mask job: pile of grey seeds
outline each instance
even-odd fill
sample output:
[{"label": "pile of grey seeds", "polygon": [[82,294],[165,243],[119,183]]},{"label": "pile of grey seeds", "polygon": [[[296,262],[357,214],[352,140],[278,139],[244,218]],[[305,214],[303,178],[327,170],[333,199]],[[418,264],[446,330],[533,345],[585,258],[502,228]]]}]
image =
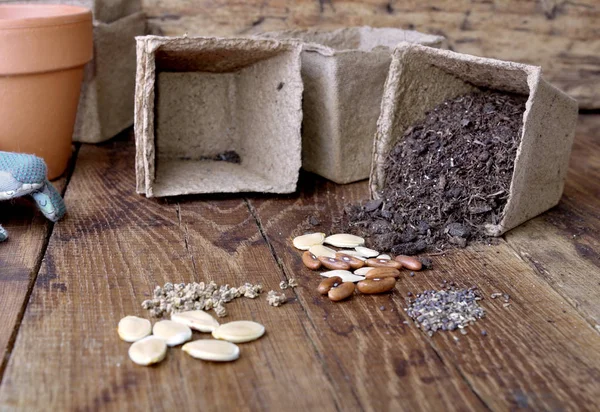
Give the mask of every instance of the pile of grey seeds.
[{"label": "pile of grey seeds", "polygon": [[432,290],[427,290],[422,293],[416,295],[415,299],[408,299],[408,308],[405,309],[408,315],[412,318],[416,325],[431,336],[438,330],[449,331],[460,329],[461,333],[466,334],[464,328],[485,316],[485,311],[478,303],[482,298],[477,288],[473,287],[466,289],[459,289],[452,286],[438,291]]}]

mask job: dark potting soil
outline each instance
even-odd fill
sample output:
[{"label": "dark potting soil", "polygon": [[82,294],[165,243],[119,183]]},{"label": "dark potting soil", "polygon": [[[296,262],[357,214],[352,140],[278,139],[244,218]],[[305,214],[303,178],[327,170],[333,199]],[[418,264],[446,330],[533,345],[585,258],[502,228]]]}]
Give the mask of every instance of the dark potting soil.
[{"label": "dark potting soil", "polygon": [[369,245],[378,250],[401,254],[413,255],[423,251],[440,251],[453,246],[464,247],[468,242],[486,239],[485,224],[498,224],[508,197],[516,153],[520,139],[526,96],[492,91],[482,91],[461,96],[444,102],[428,113],[423,121],[410,127],[399,142],[390,152],[385,162],[386,185],[379,199],[346,208],[343,220],[346,230],[366,238]]}]

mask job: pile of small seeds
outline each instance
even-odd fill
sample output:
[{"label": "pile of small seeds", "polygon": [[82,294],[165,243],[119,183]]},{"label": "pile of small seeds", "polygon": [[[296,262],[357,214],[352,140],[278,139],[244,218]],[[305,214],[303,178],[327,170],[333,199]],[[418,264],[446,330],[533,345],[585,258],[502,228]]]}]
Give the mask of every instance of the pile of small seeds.
[{"label": "pile of small seeds", "polygon": [[461,333],[466,334],[465,327],[484,317],[485,311],[478,303],[482,298],[477,288],[473,287],[466,289],[460,289],[453,286],[450,286],[444,289],[438,291],[432,290],[427,290],[422,293],[416,295],[415,300],[408,298],[408,308],[405,309],[408,315],[415,321],[416,325],[431,336],[438,330],[449,331],[460,329]]},{"label": "pile of small seeds", "polygon": [[149,310],[152,317],[160,317],[174,313],[193,310],[209,310],[213,309],[218,317],[224,317],[228,314],[224,305],[234,299],[242,297],[253,299],[257,297],[261,294],[263,289],[260,284],[255,285],[247,283],[237,288],[229,285],[221,286],[212,281],[208,283],[202,282],[195,282],[187,284],[183,283],[176,284],[170,283],[165,283],[163,287],[157,286],[153,293],[153,299],[144,300],[142,303],[142,308]]},{"label": "pile of small seeds", "polygon": [[[167,347],[177,346],[187,342],[181,349],[194,358],[210,361],[232,361],[238,359],[240,354],[240,348],[234,343],[243,343],[255,340],[264,335],[265,329],[263,325],[252,321],[237,321],[221,324],[208,313],[200,310],[193,310],[173,314],[170,320],[162,320],[157,322],[152,326],[149,320],[133,316],[127,316],[121,319],[117,328],[119,336],[122,340],[132,343],[128,352],[130,359],[137,364],[147,366],[160,362],[166,357]],[[189,342],[192,338],[192,329],[200,332],[211,333],[214,339],[205,340],[201,339]]]},{"label": "pile of small seeds", "polygon": [[[319,274],[327,279],[321,282],[317,289],[318,293],[328,296],[330,300],[335,302],[347,299],[355,293],[356,289],[363,294],[378,294],[388,292],[394,289],[396,281],[400,276],[400,269],[404,267],[412,271],[418,271],[422,269],[423,263],[415,258],[406,256],[398,256],[394,259],[389,255],[364,247],[364,239],[353,235],[344,233],[331,235],[326,237],[324,233],[310,233],[293,238],[293,244],[297,249],[305,251],[302,256],[302,260],[305,266],[313,271],[324,267],[331,270]],[[324,245],[324,243],[343,249],[338,251]],[[358,282],[355,287],[354,282]]]}]

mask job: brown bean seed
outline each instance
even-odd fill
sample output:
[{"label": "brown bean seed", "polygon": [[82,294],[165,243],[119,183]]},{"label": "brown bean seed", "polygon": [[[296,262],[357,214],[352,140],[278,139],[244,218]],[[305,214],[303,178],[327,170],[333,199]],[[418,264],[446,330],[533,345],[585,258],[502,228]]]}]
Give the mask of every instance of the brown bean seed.
[{"label": "brown bean seed", "polygon": [[420,271],[422,268],[422,263],[417,259],[413,257],[402,255],[400,255],[395,257],[395,261],[399,262],[403,265],[402,266],[410,270],[415,271]]},{"label": "brown bean seed", "polygon": [[331,270],[349,270],[351,266],[347,263],[341,260],[334,258],[322,256],[319,256],[318,259],[324,267],[325,267]]},{"label": "brown bean seed", "polygon": [[372,279],[379,278],[379,279],[388,277],[399,278],[401,272],[397,269],[393,268],[378,267],[372,269],[365,275],[366,279]]},{"label": "brown bean seed", "polygon": [[332,276],[334,277],[327,278],[322,281],[318,286],[317,290],[320,294],[325,295],[328,293],[331,288],[335,286],[343,283],[343,281],[341,277],[337,276]]},{"label": "brown bean seed", "polygon": [[382,259],[371,258],[366,260],[366,265],[372,267],[379,267],[390,268],[401,269],[403,264],[394,260]]},{"label": "brown bean seed", "polygon": [[345,299],[349,297],[354,293],[355,287],[354,283],[350,282],[344,282],[335,287],[331,288],[328,293],[329,299],[333,301],[340,301]]},{"label": "brown bean seed", "polygon": [[308,251],[305,251],[302,256],[302,260],[305,266],[310,269],[315,270],[319,269],[321,267],[321,263],[315,255]]},{"label": "brown bean seed", "polygon": [[348,255],[343,253],[336,253],[336,258],[348,264],[349,264],[352,269],[358,269],[364,266],[365,262],[364,261],[353,256]]},{"label": "brown bean seed", "polygon": [[387,292],[394,288],[396,281],[396,279],[392,277],[384,277],[386,278],[374,279],[366,279],[362,281],[358,282],[357,287],[360,292],[366,294],[377,294]]}]

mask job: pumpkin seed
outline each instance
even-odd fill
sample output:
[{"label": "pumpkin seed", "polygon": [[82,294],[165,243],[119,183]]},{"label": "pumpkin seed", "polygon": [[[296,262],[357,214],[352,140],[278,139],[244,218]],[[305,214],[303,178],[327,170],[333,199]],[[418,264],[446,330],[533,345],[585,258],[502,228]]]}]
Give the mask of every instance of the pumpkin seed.
[{"label": "pumpkin seed", "polygon": [[224,340],[235,343],[242,343],[255,340],[261,337],[265,332],[264,326],[256,322],[250,321],[235,321],[227,323],[221,325],[211,333],[215,339]]},{"label": "pumpkin seed", "polygon": [[372,267],[363,267],[358,269],[353,272],[355,275],[362,276],[366,276],[367,273],[371,270],[376,269]]},{"label": "pumpkin seed", "polygon": [[152,330],[152,326],[149,320],[141,318],[134,316],[126,316],[119,321],[118,327],[118,331],[119,337],[123,340],[127,342],[134,342],[142,339],[151,334]]},{"label": "pumpkin seed", "polygon": [[358,246],[364,244],[364,239],[358,236],[353,235],[349,234],[335,234],[325,238],[324,243],[326,243],[338,247],[345,247],[350,248]]},{"label": "pumpkin seed", "polygon": [[170,320],[163,320],[154,324],[153,331],[153,335],[164,340],[168,346],[177,346],[191,339],[192,335],[191,329],[186,325]]},{"label": "pumpkin seed", "polygon": [[128,353],[130,358],[134,363],[145,366],[157,363],[161,361],[165,358],[167,351],[167,344],[163,339],[153,336],[149,336],[133,343],[130,347]]},{"label": "pumpkin seed", "polygon": [[216,340],[210,339],[208,340],[198,340],[186,343],[182,348],[183,351],[195,358],[210,361],[225,362],[235,360],[239,358],[240,350],[238,346],[230,342],[222,340]]},{"label": "pumpkin seed", "polygon": [[358,253],[367,258],[375,257],[379,255],[379,252],[375,250],[364,247],[358,246],[355,249]]},{"label": "pumpkin seed", "polygon": [[322,245],[316,245],[309,248],[309,252],[316,256],[317,258],[321,256],[335,258],[336,251],[332,249]]},{"label": "pumpkin seed", "polygon": [[219,322],[212,316],[206,312],[201,310],[195,310],[191,311],[187,311],[178,313],[173,313],[171,316],[171,320],[178,323],[185,325],[192,329],[202,332],[207,332],[209,333],[213,331],[219,326]]},{"label": "pumpkin seed", "polygon": [[308,250],[311,246],[323,244],[325,237],[325,233],[310,233],[293,238],[293,244],[297,249],[304,250]]}]

